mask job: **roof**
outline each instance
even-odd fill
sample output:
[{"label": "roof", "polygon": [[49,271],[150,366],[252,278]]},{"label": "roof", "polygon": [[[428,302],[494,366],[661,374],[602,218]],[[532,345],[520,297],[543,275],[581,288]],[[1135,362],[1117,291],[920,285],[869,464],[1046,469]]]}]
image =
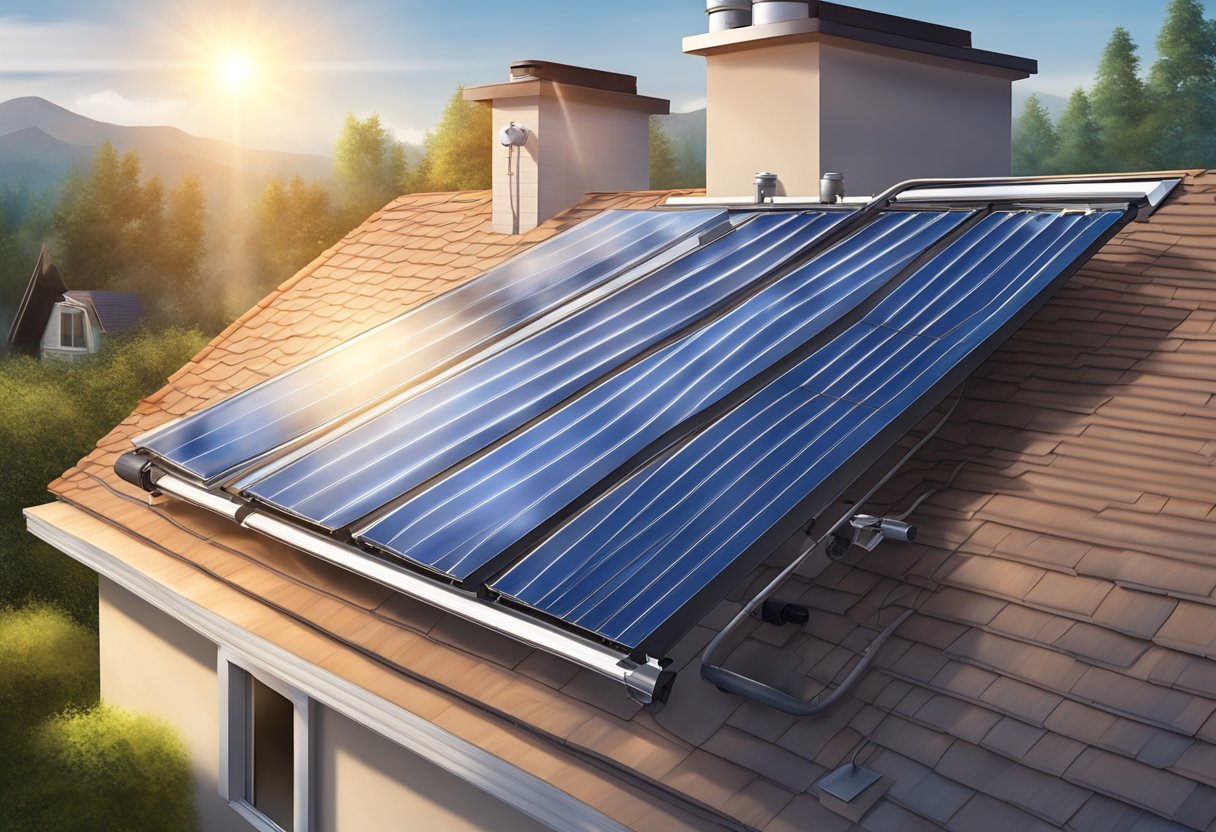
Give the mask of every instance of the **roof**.
[{"label": "roof", "polygon": [[113,291],[73,290],[65,292],[65,297],[82,304],[91,309],[95,314],[103,332],[116,332],[131,328],[143,320],[145,316],[144,308],[139,296],[133,293]]},{"label": "roof", "polygon": [[43,246],[19,305],[8,336],[9,343],[21,347],[36,347],[41,339],[54,304],[62,299],[66,287],[45,246]]},{"label": "roof", "polygon": [[878,498],[903,509],[932,484],[950,483],[913,512],[921,533],[915,544],[884,546],[864,558],[818,565],[780,592],[813,607],[807,627],[746,624],[726,664],[806,695],[842,679],[898,603],[915,609],[850,697],[821,717],[797,719],[715,690],[696,675],[695,657],[753,586],[739,588],[672,651],[681,673],[666,707],[654,715],[623,696],[618,685],[433,610],[178,502],[155,503],[111,471],[132,436],[280,372],[606,207],[653,206],[667,193],[597,195],[527,234],[512,238],[489,231],[490,194],[409,195],[387,206],[225,330],[51,489],[77,509],[59,515],[92,535],[103,522],[139,570],[305,658],[427,718],[636,828],[851,829],[854,824],[819,801],[813,784],[851,758],[886,775],[890,788],[859,822],[863,829],[1216,829],[1216,567],[1210,557],[1216,495],[1213,346],[1216,342],[1216,250],[1207,231],[1216,220],[1216,174],[1193,172],[1149,222],[1129,225],[974,376],[950,422]]}]

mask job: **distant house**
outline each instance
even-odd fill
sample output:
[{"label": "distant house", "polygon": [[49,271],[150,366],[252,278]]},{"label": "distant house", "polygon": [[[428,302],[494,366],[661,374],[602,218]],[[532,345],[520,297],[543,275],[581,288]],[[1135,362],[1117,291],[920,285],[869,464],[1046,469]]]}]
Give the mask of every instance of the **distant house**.
[{"label": "distant house", "polygon": [[31,353],[37,351],[42,358],[69,360],[99,352],[106,336],[135,326],[146,316],[139,296],[129,292],[68,290],[47,249],[43,247],[9,333],[9,344],[13,350]]}]

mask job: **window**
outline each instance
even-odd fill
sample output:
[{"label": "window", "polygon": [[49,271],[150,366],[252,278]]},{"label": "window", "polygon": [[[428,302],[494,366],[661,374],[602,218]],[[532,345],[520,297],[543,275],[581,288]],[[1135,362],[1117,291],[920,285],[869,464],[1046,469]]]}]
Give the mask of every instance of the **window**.
[{"label": "window", "polygon": [[218,670],[221,702],[220,773],[220,791],[235,811],[261,832],[311,832],[311,775],[312,757],[310,743],[311,700],[302,693],[225,651],[221,651]]},{"label": "window", "polygon": [[66,348],[83,349],[87,347],[85,328],[85,311],[81,309],[66,308],[60,307],[60,346]]}]

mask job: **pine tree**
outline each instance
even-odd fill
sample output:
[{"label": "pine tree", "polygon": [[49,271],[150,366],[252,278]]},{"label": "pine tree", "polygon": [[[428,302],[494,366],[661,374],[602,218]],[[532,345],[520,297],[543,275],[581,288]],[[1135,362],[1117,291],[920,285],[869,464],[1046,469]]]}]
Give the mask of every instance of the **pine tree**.
[{"label": "pine tree", "polygon": [[1109,169],[1116,171],[1141,170],[1148,166],[1151,146],[1145,124],[1148,108],[1145,86],[1139,75],[1139,59],[1136,46],[1125,28],[1117,27],[1106,47],[1097,71],[1095,84],[1089,96],[1094,120],[1097,125]]},{"label": "pine tree", "polygon": [[1049,165],[1055,171],[1068,174],[1102,172],[1110,169],[1104,156],[1099,128],[1094,119],[1089,98],[1083,89],[1078,88],[1071,96],[1067,107],[1056,126],[1057,150]]},{"label": "pine tree", "polygon": [[173,295],[175,319],[180,320],[189,309],[196,313],[208,304],[208,288],[200,282],[205,251],[204,245],[205,223],[205,199],[201,184],[197,176],[188,173],[169,194],[165,222],[165,231],[160,253],[161,266],[164,282],[177,288]]},{"label": "pine tree", "polygon": [[1057,150],[1058,141],[1047,110],[1037,95],[1032,95],[1028,98],[1022,114],[1015,124],[1013,132],[1012,168],[1014,175],[1033,175],[1053,172],[1052,166]]},{"label": "pine tree", "polygon": [[649,123],[649,181],[651,189],[666,190],[677,187],[677,167],[675,151],[672,141],[659,121],[652,117]]},{"label": "pine tree", "polygon": [[1153,109],[1151,124],[1155,152],[1153,161],[1156,166],[1174,168],[1205,167],[1216,163],[1216,21],[1205,20],[1203,5],[1197,0],[1171,0],[1157,42],[1159,57],[1150,74],[1149,85]]},{"label": "pine tree", "polygon": [[489,189],[491,182],[491,156],[492,114],[490,106],[464,100],[462,87],[458,87],[449,101],[435,130],[427,135],[425,142],[426,156],[423,166],[426,172],[426,182],[414,182],[414,189],[442,191]]}]

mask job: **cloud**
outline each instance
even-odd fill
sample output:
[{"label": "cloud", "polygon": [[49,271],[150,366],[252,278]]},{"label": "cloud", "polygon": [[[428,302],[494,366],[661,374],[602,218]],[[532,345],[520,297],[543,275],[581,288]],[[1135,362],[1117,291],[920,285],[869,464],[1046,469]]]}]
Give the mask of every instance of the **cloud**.
[{"label": "cloud", "polygon": [[141,57],[133,57],[130,42],[118,30],[98,24],[71,20],[48,22],[32,22],[0,16],[0,74],[16,75],[153,70],[170,66],[169,62]]},{"label": "cloud", "polygon": [[161,125],[172,122],[186,112],[187,106],[185,102],[171,99],[129,99],[112,90],[104,90],[75,98],[71,108],[77,112],[95,119],[112,123],[131,125]]}]

